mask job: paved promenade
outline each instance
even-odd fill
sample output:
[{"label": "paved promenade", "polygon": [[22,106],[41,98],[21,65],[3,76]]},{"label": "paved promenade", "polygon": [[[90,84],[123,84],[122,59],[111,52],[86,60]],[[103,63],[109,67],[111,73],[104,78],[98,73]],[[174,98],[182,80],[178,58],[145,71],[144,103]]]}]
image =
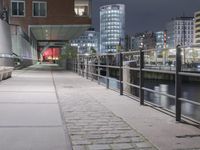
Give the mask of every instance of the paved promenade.
[{"label": "paved promenade", "polygon": [[119,96],[119,93],[109,90],[102,86],[81,77],[76,74],[56,69],[56,66],[40,65],[36,65],[23,70],[14,72],[13,78],[0,83],[0,150],[90,150],[121,150],[125,149],[130,150],[153,150],[158,149],[165,150],[178,149],[182,150],[195,149],[200,149],[200,129],[186,124],[176,123],[172,117],[146,106],[140,106],[139,103],[125,96]]}]

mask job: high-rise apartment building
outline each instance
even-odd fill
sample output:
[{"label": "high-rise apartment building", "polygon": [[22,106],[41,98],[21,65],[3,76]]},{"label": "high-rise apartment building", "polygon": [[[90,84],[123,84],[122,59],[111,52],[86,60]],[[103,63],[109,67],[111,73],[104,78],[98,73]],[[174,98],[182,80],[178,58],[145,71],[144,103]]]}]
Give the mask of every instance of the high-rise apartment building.
[{"label": "high-rise apartment building", "polygon": [[93,53],[95,49],[96,53],[100,52],[99,51],[99,33],[97,33],[94,29],[90,29],[86,31],[79,37],[70,41],[71,46],[76,47],[77,47],[78,52],[82,54],[87,53],[92,53],[93,50]]},{"label": "high-rise apartment building", "polygon": [[196,44],[200,44],[200,11],[198,11],[197,13],[196,11],[194,18],[195,16],[195,30],[194,33],[195,31],[194,36],[195,34],[194,39],[194,43]]},{"label": "high-rise apartment building", "polygon": [[192,17],[178,17],[174,19],[173,19],[169,22],[168,22],[166,27],[167,31],[167,48],[174,48],[178,45],[187,46],[189,46],[193,44],[194,34],[194,18]]},{"label": "high-rise apartment building", "polygon": [[165,48],[166,48],[166,40],[167,36],[166,38],[166,32],[164,31],[159,31],[155,33],[156,39],[156,49],[159,51]]},{"label": "high-rise apartment building", "polygon": [[110,5],[102,6],[100,9],[100,51],[101,53],[112,52],[116,52],[118,48],[119,47],[124,48],[125,40],[125,5],[121,4],[114,4]]}]

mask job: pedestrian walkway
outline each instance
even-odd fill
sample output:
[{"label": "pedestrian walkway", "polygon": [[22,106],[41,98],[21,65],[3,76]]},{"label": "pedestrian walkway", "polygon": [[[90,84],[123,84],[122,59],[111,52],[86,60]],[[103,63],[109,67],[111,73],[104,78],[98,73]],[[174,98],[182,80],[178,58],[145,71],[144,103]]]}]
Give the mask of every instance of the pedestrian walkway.
[{"label": "pedestrian walkway", "polygon": [[35,65],[23,70],[14,72],[13,78],[0,83],[0,150],[55,150],[78,150],[121,150],[125,149],[132,150],[152,150],[159,149],[164,150],[179,149],[183,150],[194,149],[200,149],[200,129],[190,125],[175,122],[173,117],[167,115],[151,108],[147,106],[140,106],[139,103],[125,96],[119,96],[119,93],[109,90],[102,86],[81,77],[74,73],[61,70],[55,66],[41,65]]},{"label": "pedestrian walkway", "polygon": [[44,66],[42,67],[36,66],[23,70],[15,71],[12,78],[4,81],[0,82],[0,150],[65,150],[70,148],[65,135],[64,130],[57,99],[56,97],[55,90],[52,80],[52,76],[50,71],[50,67]]}]

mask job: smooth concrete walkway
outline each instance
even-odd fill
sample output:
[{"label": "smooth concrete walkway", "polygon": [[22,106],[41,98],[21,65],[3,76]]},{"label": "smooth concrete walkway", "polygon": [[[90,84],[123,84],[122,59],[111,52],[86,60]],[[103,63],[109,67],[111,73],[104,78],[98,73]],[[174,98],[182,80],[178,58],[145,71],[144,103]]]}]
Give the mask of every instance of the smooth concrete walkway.
[{"label": "smooth concrete walkway", "polygon": [[7,80],[0,82],[0,150],[66,150],[70,149],[70,144],[64,132],[65,126],[64,126],[61,118],[60,111],[53,82],[52,73],[51,75],[50,67],[46,66],[35,66],[22,70],[13,72],[13,77]]},{"label": "smooth concrete walkway", "polygon": [[119,96],[119,93],[109,90],[102,86],[81,77],[74,73],[63,71],[47,65],[35,65],[24,70],[16,71],[11,79],[1,82],[0,83],[0,150],[71,150],[70,145],[75,150],[108,150],[112,149],[120,150],[127,149],[131,150],[140,149],[149,149],[153,150],[156,149],[167,150],[178,149],[185,150],[200,149],[200,129],[186,124],[176,123],[174,118],[151,108],[147,106],[140,106],[139,103],[125,96]]}]

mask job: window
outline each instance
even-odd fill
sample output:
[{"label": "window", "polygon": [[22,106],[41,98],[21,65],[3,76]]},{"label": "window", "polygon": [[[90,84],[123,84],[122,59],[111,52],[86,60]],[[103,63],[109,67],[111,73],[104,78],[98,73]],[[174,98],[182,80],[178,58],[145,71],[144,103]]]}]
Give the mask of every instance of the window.
[{"label": "window", "polygon": [[47,2],[43,2],[35,1],[33,3],[33,16],[36,17],[46,17],[47,15]]},{"label": "window", "polygon": [[13,0],[11,3],[11,12],[12,16],[25,16],[25,2],[24,1],[20,1],[20,0],[19,1],[15,1]]}]

